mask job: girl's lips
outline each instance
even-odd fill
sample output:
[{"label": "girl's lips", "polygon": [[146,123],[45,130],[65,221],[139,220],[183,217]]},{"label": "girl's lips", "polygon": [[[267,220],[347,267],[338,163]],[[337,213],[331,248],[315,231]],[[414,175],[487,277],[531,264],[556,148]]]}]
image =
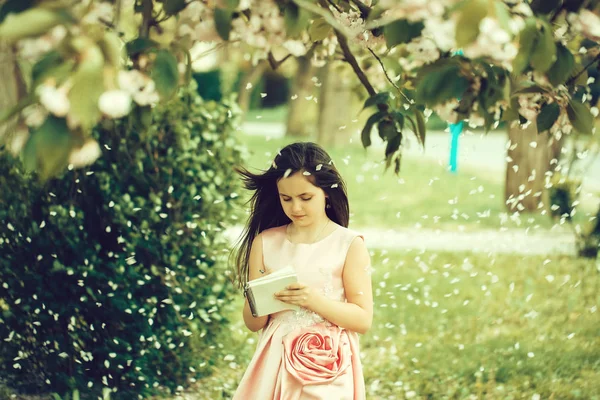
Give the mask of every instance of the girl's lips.
[{"label": "girl's lips", "polygon": [[296,219],[300,219],[306,217],[304,215],[300,216],[297,216],[293,215],[292,217]]}]

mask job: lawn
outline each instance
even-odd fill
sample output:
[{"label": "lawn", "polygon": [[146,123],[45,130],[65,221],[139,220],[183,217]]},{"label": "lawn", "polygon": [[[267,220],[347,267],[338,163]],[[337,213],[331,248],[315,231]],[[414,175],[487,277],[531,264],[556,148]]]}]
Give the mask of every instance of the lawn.
[{"label": "lawn", "polygon": [[[356,228],[407,228],[418,227],[454,230],[497,229],[503,227],[549,230],[554,224],[547,215],[523,215],[507,213],[503,198],[503,184],[489,177],[489,173],[466,168],[456,175],[449,173],[445,167],[418,155],[408,155],[402,161],[402,168],[398,177],[390,170],[386,171],[382,162],[383,148],[370,148],[366,150],[357,142],[340,148],[327,149],[347,183],[351,210],[351,227]],[[248,147],[250,154],[248,165],[251,169],[265,169],[270,165],[277,151],[294,139],[287,138],[270,139],[260,136],[240,135],[241,142]]]},{"label": "lawn", "polygon": [[[388,252],[380,251],[372,255],[375,314],[373,328],[360,339],[368,399],[600,399],[600,312],[597,307],[600,296],[600,279],[594,263],[565,257],[544,257],[447,253]],[[191,393],[202,399],[230,398],[256,345],[256,334],[247,332],[240,317],[241,297],[233,307],[232,335],[222,343],[232,352],[220,365],[215,366],[215,375],[199,382]]]}]

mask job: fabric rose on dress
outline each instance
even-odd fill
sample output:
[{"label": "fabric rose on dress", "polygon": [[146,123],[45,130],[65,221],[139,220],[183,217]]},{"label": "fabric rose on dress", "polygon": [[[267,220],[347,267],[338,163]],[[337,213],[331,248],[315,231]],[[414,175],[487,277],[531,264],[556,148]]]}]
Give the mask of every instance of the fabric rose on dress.
[{"label": "fabric rose on dress", "polygon": [[323,324],[319,324],[293,331],[284,337],[283,341],[284,349],[284,365],[289,374],[293,376],[304,385],[330,383],[339,376],[343,375],[351,364],[351,351],[347,331],[336,326],[327,326]]}]

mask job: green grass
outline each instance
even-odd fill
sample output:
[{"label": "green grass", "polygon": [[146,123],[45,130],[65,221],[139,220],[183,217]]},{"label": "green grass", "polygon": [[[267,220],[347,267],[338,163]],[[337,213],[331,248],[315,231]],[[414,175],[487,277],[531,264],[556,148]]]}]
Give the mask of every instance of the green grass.
[{"label": "green grass", "polygon": [[[355,228],[402,228],[418,226],[428,228],[473,230],[478,229],[516,228],[549,229],[554,224],[547,215],[516,215],[505,211],[503,196],[504,185],[489,176],[489,172],[463,168],[461,172],[455,175],[448,172],[445,167],[423,157],[408,155],[402,161],[402,168],[398,177],[390,170],[384,173],[383,148],[364,149],[357,143],[340,148],[327,149],[347,183],[351,210],[351,226]],[[248,148],[251,155],[248,166],[252,168],[264,169],[269,166],[278,150],[293,140],[289,138],[267,140],[263,137],[241,135],[241,140]]]},{"label": "green grass", "polygon": [[[374,399],[428,399],[530,399],[537,393],[541,399],[600,399],[600,310],[596,310],[600,297],[600,278],[592,262],[563,257],[524,257],[505,255],[492,256],[461,253],[443,253],[391,252],[381,251],[372,256],[375,309],[374,323],[370,331],[361,338],[361,348],[368,399]],[[199,382],[190,392],[202,399],[230,398],[254,350],[257,337],[244,328],[240,312],[242,301],[241,297],[233,307],[231,337],[224,339],[224,346],[230,349],[233,358],[215,366],[215,375]]]}]

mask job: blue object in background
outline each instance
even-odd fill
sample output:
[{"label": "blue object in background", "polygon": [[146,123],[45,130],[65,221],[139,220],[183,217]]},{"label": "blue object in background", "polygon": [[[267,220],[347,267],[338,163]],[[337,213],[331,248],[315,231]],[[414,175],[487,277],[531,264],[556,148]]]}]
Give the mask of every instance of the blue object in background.
[{"label": "blue object in background", "polygon": [[457,169],[458,142],[460,134],[462,133],[464,121],[460,121],[455,124],[449,124],[450,131],[451,137],[450,154],[449,161],[449,168],[450,172],[456,173]]},{"label": "blue object in background", "polygon": [[[458,147],[458,143],[459,137],[462,132],[464,123],[462,120],[455,124],[449,124],[450,131],[451,135],[451,141],[449,163],[449,168],[450,172],[455,173],[457,172],[457,163]],[[462,49],[459,49],[453,54],[458,55],[463,55]]]}]

